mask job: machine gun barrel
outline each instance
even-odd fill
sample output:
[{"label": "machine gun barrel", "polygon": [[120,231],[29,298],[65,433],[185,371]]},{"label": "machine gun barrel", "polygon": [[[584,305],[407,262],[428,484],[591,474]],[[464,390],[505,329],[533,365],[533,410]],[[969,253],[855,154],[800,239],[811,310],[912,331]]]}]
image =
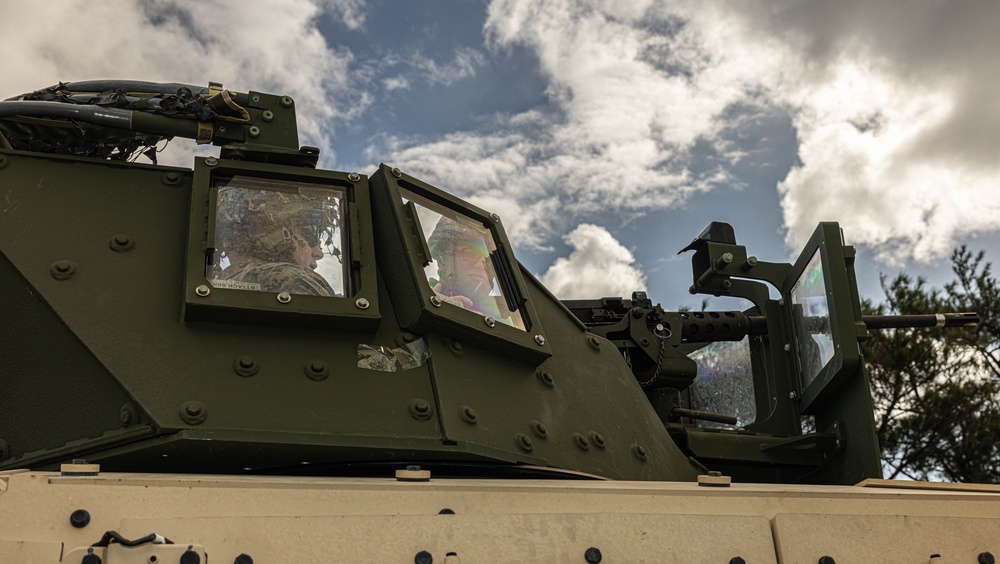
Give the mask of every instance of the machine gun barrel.
[{"label": "machine gun barrel", "polygon": [[877,315],[863,316],[863,321],[869,329],[884,329],[930,327],[977,327],[980,321],[978,314],[974,312],[966,312],[964,313],[919,314],[887,316]]},{"label": "machine gun barrel", "polygon": [[[682,312],[682,342],[703,343],[721,341],[738,341],[749,335],[757,335],[767,333],[767,322],[765,317],[750,315],[737,311],[725,312]],[[940,327],[977,327],[980,321],[978,314],[974,312],[954,313],[893,315],[863,315],[862,320],[870,330],[905,328]],[[828,324],[827,318],[806,318],[820,320]]]}]

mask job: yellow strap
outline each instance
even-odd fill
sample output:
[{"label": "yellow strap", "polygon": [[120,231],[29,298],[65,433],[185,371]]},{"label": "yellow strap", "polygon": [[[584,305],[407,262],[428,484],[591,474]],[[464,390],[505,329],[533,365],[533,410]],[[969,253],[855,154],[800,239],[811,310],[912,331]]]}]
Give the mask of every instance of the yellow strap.
[{"label": "yellow strap", "polygon": [[227,106],[241,114],[241,119],[236,121],[242,123],[248,123],[250,120],[250,115],[247,110],[236,103],[233,97],[233,93],[227,90],[223,90],[222,95],[223,99]]},{"label": "yellow strap", "polygon": [[211,122],[207,122],[197,121],[197,131],[196,144],[204,144],[211,143],[213,135],[213,126]]}]

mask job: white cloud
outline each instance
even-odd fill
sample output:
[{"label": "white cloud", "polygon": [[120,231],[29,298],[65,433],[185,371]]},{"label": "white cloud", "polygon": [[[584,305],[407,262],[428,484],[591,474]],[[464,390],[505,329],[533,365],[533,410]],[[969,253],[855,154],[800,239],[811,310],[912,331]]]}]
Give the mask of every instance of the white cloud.
[{"label": "white cloud", "polygon": [[542,283],[560,299],[629,296],[634,291],[645,291],[646,279],[641,269],[636,265],[634,256],[605,229],[596,225],[582,224],[564,238],[574,248],[568,258],[559,258],[541,278]]},{"label": "white cloud", "polygon": [[423,78],[430,84],[441,84],[447,86],[465,78],[475,76],[477,67],[483,65],[484,55],[475,49],[464,47],[455,50],[453,60],[443,63],[439,62],[435,59],[419,53],[412,54],[408,59],[408,63],[420,71]]},{"label": "white cloud", "polygon": [[[737,3],[704,1],[492,0],[485,28],[488,44],[499,53],[516,46],[532,52],[547,83],[548,107],[500,117],[487,133],[459,132],[428,142],[397,142],[391,160],[419,175],[463,179],[451,189],[470,198],[491,201],[518,214],[513,237],[521,245],[545,246],[545,240],[584,220],[677,206],[692,192],[740,184],[726,169],[753,150],[725,135],[742,125],[731,113],[737,107],[768,114],[783,112],[792,120],[799,145],[799,162],[779,187],[789,246],[799,248],[820,220],[840,220],[851,242],[873,245],[883,260],[931,259],[942,256],[961,236],[1000,228],[1000,159],[1000,106],[995,100],[1000,73],[995,30],[1000,24],[1000,4],[975,2],[954,5],[858,0],[838,3],[762,0]],[[700,169],[693,156],[698,143],[712,147],[720,155],[713,170]]]},{"label": "white cloud", "polygon": [[[69,0],[55,4],[8,3],[0,20],[0,34],[8,45],[17,45],[18,55],[5,64],[4,75],[8,97],[63,81],[115,78],[207,85],[209,81],[223,82],[228,89],[243,91],[250,89],[290,95],[297,100],[299,134],[303,144],[327,147],[337,123],[355,118],[371,104],[370,95],[352,81],[351,53],[330,49],[315,24],[325,8],[350,27],[363,24],[363,13],[357,0],[325,1],[285,0],[281,2],[228,4],[179,0],[160,0],[138,3],[99,3]],[[167,160],[176,159],[172,164],[190,165],[190,142],[172,142]]]}]

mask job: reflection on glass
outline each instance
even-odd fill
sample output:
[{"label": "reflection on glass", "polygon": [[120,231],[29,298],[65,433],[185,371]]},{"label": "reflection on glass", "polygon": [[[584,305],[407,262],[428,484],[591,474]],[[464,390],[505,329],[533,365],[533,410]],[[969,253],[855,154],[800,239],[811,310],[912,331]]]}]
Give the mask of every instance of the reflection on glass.
[{"label": "reflection on glass", "polygon": [[792,316],[797,338],[803,388],[807,387],[832,358],[834,354],[834,345],[830,327],[829,306],[820,251],[818,248],[799,278],[791,289],[790,296],[793,309]]},{"label": "reflection on glass", "polygon": [[[756,421],[756,406],[748,337],[740,341],[721,341],[712,343],[688,355],[697,363],[697,377],[688,389],[691,409],[724,415],[737,416],[737,428],[747,425]],[[702,428],[729,428],[726,424],[696,420],[697,425]]]},{"label": "reflection on glass", "polygon": [[346,248],[343,229],[345,193],[343,189],[323,185],[241,176],[216,178],[217,199],[216,230],[216,252],[206,274],[214,287],[233,289],[324,296],[343,296],[345,292],[345,268],[341,249]]},{"label": "reflection on glass", "polygon": [[525,330],[525,323],[516,305],[508,300],[512,296],[505,296],[495,266],[499,261],[493,262],[497,247],[490,230],[476,220],[406,190],[400,190],[405,202],[413,201],[432,260],[425,267],[425,273],[429,286],[442,301],[476,313],[521,330]]}]

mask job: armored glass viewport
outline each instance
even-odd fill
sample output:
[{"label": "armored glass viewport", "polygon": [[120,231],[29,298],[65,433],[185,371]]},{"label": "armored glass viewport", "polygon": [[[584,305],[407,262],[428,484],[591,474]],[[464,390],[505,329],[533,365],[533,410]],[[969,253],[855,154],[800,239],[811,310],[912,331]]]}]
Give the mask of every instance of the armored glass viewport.
[{"label": "armored glass viewport", "polygon": [[790,291],[793,321],[797,337],[803,388],[807,388],[833,357],[835,352],[830,320],[830,308],[827,296],[827,286],[824,275],[820,249],[817,249]]},{"label": "armored glass viewport", "polygon": [[400,194],[406,204],[411,204],[416,211],[424,240],[430,253],[429,261],[423,266],[427,282],[439,301],[454,305],[523,331],[526,330],[524,320],[513,299],[511,283],[497,254],[497,245],[490,230],[478,221],[407,190],[401,189]]},{"label": "armored glass viewport", "polygon": [[348,275],[345,253],[348,248],[344,227],[345,189],[324,184],[233,175],[215,178],[215,252],[206,263],[206,275],[213,287],[220,288],[329,297],[346,295]]}]

